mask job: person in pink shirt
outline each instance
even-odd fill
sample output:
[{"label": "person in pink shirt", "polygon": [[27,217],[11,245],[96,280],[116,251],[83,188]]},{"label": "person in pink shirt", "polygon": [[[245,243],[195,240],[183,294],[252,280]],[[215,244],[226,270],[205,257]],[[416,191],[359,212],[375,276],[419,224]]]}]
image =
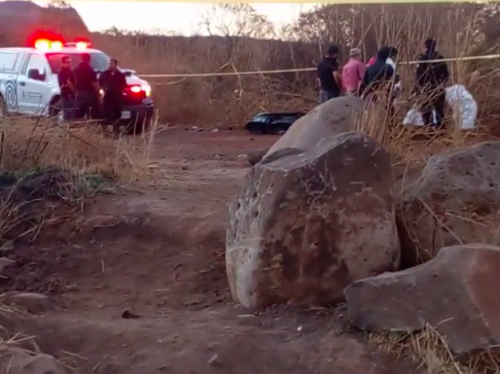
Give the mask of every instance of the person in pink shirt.
[{"label": "person in pink shirt", "polygon": [[347,96],[357,96],[359,85],[363,78],[366,68],[365,64],[361,60],[361,50],[357,48],[352,48],[349,54],[350,58],[346,65],[342,68],[342,80]]}]

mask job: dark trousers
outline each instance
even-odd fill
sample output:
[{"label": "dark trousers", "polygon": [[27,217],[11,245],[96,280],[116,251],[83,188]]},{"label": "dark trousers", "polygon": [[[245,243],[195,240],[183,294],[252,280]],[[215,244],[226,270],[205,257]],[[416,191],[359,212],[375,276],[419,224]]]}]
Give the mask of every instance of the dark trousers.
[{"label": "dark trousers", "polygon": [[116,95],[108,94],[104,96],[102,110],[105,123],[109,125],[113,125],[114,130],[118,129],[122,113],[123,103],[122,99],[122,95]]},{"label": "dark trousers", "polygon": [[90,119],[99,119],[100,115],[99,104],[99,98],[96,92],[92,91],[84,91],[76,93],[76,101],[77,105],[76,118],[82,119],[86,116]]},{"label": "dark trousers", "polygon": [[64,121],[65,120],[72,120],[74,119],[76,115],[76,111],[77,107],[75,98],[73,97],[63,97],[61,100],[61,108]]},{"label": "dark trousers", "polygon": [[[439,129],[442,125],[445,117],[446,93],[443,88],[436,88],[434,89],[429,89],[424,91],[422,95],[425,95],[422,113],[423,120],[425,125],[430,126],[434,126]],[[434,125],[433,110],[435,113],[436,118],[436,122]]]},{"label": "dark trousers", "polygon": [[320,92],[320,102],[321,104],[332,99],[340,96],[338,92],[334,91],[325,90],[321,89]]}]

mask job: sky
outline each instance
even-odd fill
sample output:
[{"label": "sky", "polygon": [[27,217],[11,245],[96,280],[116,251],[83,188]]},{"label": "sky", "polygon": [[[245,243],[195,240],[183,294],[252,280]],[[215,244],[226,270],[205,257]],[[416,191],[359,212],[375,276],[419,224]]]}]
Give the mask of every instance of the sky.
[{"label": "sky", "polygon": [[[77,10],[91,31],[101,31],[114,27],[125,30],[168,33],[172,33],[185,35],[206,34],[206,28],[200,25],[215,4],[207,3],[198,3],[131,1],[67,1]],[[306,11],[313,8],[316,4],[281,3],[250,3],[257,12],[265,16],[278,28],[284,24],[292,22],[297,18],[301,11]],[[43,0],[33,1],[41,5],[46,5],[49,1]],[[220,20],[213,20],[214,23]]]}]

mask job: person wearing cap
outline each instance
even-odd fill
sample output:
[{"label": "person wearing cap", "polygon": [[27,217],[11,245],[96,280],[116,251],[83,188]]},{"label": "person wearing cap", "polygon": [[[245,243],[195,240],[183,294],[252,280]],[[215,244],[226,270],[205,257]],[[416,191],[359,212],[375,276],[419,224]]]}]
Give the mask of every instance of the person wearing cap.
[{"label": "person wearing cap", "polygon": [[127,86],[125,74],[118,69],[118,60],[111,58],[108,62],[108,69],[101,73],[99,77],[99,84],[102,89],[103,93],[102,110],[105,123],[113,126],[113,130],[115,134],[119,134],[119,119],[120,121],[123,105],[123,95]]},{"label": "person wearing cap", "polygon": [[[443,56],[436,50],[436,41],[429,37],[424,43],[425,48],[425,52],[419,56],[419,62],[416,68],[416,73],[417,89],[423,97],[423,114],[424,123],[429,126],[435,125],[436,129],[441,126],[445,116],[446,93],[445,89],[445,85],[450,76],[446,62],[426,62],[434,60],[442,60]],[[435,121],[434,119],[433,113],[435,113]]]},{"label": "person wearing cap", "polygon": [[346,65],[342,68],[342,80],[343,86],[348,96],[357,96],[359,86],[363,78],[366,68],[364,64],[361,60],[362,57],[361,50],[358,48],[351,49],[349,54],[350,58]]},{"label": "person wearing cap", "polygon": [[57,76],[60,89],[61,102],[63,118],[65,120],[72,120],[75,116],[75,80],[72,69],[72,61],[70,56],[62,56],[61,67],[59,71]]},{"label": "person wearing cap", "polygon": [[333,44],[328,50],[327,54],[317,66],[317,77],[320,88],[320,103],[323,103],[333,98],[340,97],[342,89],[341,79],[338,71],[339,67],[338,64],[339,48]]}]

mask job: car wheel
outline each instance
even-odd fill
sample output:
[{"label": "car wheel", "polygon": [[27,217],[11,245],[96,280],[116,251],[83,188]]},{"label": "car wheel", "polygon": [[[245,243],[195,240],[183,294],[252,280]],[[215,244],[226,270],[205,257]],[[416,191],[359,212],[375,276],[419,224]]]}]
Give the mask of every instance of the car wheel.
[{"label": "car wheel", "polygon": [[51,117],[55,117],[59,115],[62,110],[62,103],[61,99],[58,99],[56,100],[50,104],[49,111],[49,116]]}]

